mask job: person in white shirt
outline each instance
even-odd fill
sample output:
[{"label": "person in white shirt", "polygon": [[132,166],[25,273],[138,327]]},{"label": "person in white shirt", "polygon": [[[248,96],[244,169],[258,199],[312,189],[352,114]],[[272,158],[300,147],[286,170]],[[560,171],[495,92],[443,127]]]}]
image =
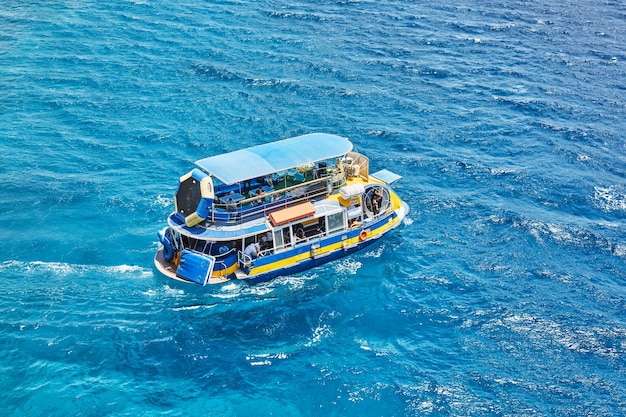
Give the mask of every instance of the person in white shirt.
[{"label": "person in white shirt", "polygon": [[248,256],[252,259],[256,259],[257,258],[260,251],[260,247],[259,243],[250,243],[244,250],[244,254]]}]

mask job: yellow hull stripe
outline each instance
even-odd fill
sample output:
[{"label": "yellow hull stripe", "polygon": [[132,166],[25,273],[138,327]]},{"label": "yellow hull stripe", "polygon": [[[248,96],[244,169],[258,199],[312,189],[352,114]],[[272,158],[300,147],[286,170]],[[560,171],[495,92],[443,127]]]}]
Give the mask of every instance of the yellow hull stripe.
[{"label": "yellow hull stripe", "polygon": [[223,277],[232,274],[237,270],[238,266],[237,262],[230,267],[222,270],[217,270],[219,271],[213,270],[211,276],[212,277]]}]

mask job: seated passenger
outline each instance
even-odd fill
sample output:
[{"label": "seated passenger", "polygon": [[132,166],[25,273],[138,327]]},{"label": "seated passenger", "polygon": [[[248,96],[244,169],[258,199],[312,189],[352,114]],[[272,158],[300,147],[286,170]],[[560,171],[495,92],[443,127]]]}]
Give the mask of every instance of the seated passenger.
[{"label": "seated passenger", "polygon": [[267,244],[269,247],[273,246],[273,233],[268,231],[266,234],[261,237],[261,243]]},{"label": "seated passenger", "polygon": [[273,249],[273,245],[271,241],[262,240],[260,244],[260,251],[258,255],[259,257],[271,254]]},{"label": "seated passenger", "polygon": [[257,190],[255,195],[256,199],[253,201],[253,205],[259,205],[264,203],[265,201],[265,192],[260,188],[258,189]]}]

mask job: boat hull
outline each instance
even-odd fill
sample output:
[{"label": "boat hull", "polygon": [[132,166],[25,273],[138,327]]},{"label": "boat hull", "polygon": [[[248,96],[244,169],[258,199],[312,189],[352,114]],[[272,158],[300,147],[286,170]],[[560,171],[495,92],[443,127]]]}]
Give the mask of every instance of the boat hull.
[{"label": "boat hull", "polygon": [[[249,276],[242,273],[223,276],[218,276],[212,275],[207,284],[219,284],[234,280],[239,280],[251,284],[255,284],[271,280],[282,276],[286,276],[298,273],[353,254],[376,242],[379,238],[372,238],[346,249],[337,249],[320,258],[311,257],[291,265],[273,269],[263,273]],[[172,279],[188,283],[191,281],[180,278],[176,274],[176,264],[166,261],[163,255],[162,247],[156,254],[154,260],[155,266],[160,273]]]},{"label": "boat hull", "polygon": [[[255,284],[271,280],[282,276],[286,276],[302,272],[355,253],[371,245],[400,225],[410,210],[406,204],[403,205],[391,215],[358,229],[328,237],[318,242],[314,241],[298,245],[292,249],[260,260],[266,261],[263,266],[240,267],[234,273],[226,274],[215,274],[210,277],[208,284],[219,284],[234,280],[239,280],[251,284]],[[176,263],[165,260],[163,247],[157,253],[154,259],[155,266],[162,274],[170,278],[184,282],[190,282],[176,275]]]},{"label": "boat hull", "polygon": [[[190,283],[191,281],[182,278],[177,275],[177,266],[175,262],[165,260],[164,249],[160,248],[155,255],[154,260],[154,265],[160,273],[169,278],[186,283]],[[210,284],[219,284],[235,279],[235,273],[225,274],[214,273],[210,277],[207,283]]]},{"label": "boat hull", "polygon": [[290,266],[260,274],[244,278],[243,281],[253,284],[264,282],[283,276],[293,275],[322,265],[327,263],[350,255],[376,242],[378,239],[371,238],[373,239],[366,240],[348,249],[338,249],[321,258],[315,258],[311,257]]}]

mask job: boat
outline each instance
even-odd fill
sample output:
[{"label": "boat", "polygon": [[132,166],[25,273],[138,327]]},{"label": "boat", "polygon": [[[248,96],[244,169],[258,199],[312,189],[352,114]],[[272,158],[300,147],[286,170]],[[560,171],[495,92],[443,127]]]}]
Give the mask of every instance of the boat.
[{"label": "boat", "polygon": [[195,168],[181,177],[174,198],[175,210],[168,216],[167,225],[157,233],[160,243],[154,261],[158,271],[170,278],[202,285],[223,283],[238,280],[252,284],[300,272],[353,253],[367,247],[401,224],[409,212],[409,207],[389,186],[402,177],[386,169],[369,174],[369,158],[353,150],[353,144],[345,137],[324,133],[312,133],[205,158],[195,162]]}]

